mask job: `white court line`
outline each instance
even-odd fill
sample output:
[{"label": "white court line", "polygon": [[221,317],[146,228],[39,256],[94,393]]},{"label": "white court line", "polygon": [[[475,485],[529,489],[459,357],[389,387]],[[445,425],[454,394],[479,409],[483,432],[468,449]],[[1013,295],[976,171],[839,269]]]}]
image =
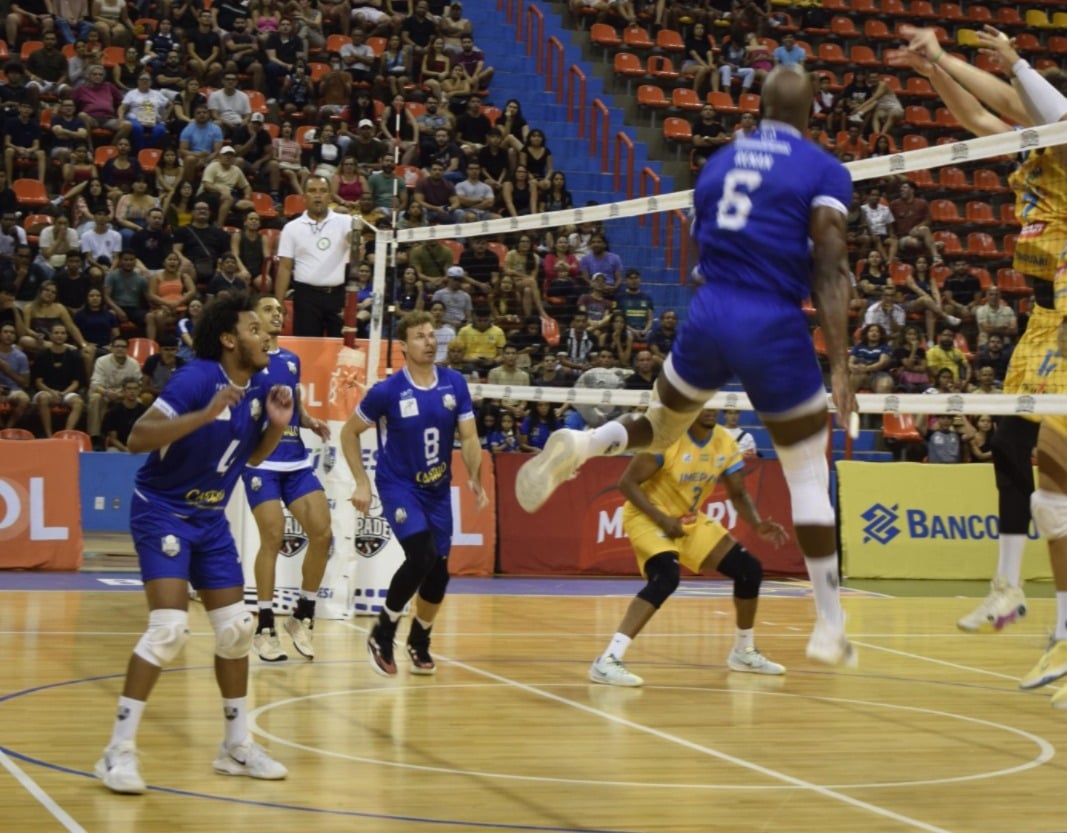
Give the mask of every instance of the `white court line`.
[{"label": "white court line", "polygon": [[80,825],[67,813],[29,776],[24,773],[4,752],[0,751],[0,764],[11,773],[16,780],[70,833],[87,833],[86,829]]},{"label": "white court line", "polygon": [[[785,783],[811,791],[825,797],[929,833],[951,833],[945,829],[852,797],[838,791],[815,784],[662,731],[561,696],[464,663],[441,656],[442,660],[469,672],[604,719],[733,765]],[[345,622],[348,627],[366,632],[366,628]]]},{"label": "white court line", "polygon": [[1019,677],[1015,675],[1010,675],[938,659],[932,657],[890,648],[869,643],[856,641],[854,638],[852,641],[854,645],[868,649],[875,650],[903,657],[914,659],[963,671],[967,671],[1013,681],[1018,681]]}]

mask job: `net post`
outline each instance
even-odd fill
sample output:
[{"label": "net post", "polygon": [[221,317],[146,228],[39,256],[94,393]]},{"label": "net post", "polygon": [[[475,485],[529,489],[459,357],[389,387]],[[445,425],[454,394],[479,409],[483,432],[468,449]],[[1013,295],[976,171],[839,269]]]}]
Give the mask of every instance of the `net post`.
[{"label": "net post", "polygon": [[395,237],[392,229],[376,229],[375,250],[376,254],[372,276],[372,301],[366,377],[368,388],[378,381],[378,372],[381,359],[382,337],[385,301],[386,276],[389,260],[395,245]]}]

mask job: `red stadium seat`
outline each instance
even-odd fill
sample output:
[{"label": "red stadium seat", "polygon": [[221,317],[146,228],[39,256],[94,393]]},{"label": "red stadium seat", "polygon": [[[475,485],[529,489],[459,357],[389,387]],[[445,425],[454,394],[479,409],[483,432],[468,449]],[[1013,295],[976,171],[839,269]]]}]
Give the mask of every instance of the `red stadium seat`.
[{"label": "red stadium seat", "polygon": [[930,202],[930,210],[931,218],[934,223],[949,224],[959,224],[962,220],[957,207],[955,203],[950,200],[944,199],[937,199]]}]

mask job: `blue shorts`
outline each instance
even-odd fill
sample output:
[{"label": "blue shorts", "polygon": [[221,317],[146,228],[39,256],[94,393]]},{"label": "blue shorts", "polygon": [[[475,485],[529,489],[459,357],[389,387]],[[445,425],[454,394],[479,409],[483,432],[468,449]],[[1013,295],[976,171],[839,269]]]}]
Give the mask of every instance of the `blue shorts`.
[{"label": "blue shorts", "polygon": [[757,412],[768,414],[783,413],[807,402],[825,388],[806,318],[799,305],[761,291],[717,284],[701,286],[689,306],[686,321],[674,343],[670,354],[672,366],[682,381],[702,391],[718,390],[735,374],[739,379]]},{"label": "blue shorts", "polygon": [[244,586],[244,576],[239,555],[224,511],[202,512],[187,518],[182,518],[157,505],[135,495],[131,506],[130,527],[144,582],[168,577],[189,580],[196,589],[215,589]]},{"label": "blue shorts", "polygon": [[438,555],[446,558],[450,551],[453,525],[451,499],[451,488],[431,491],[389,484],[378,484],[378,492],[383,508],[383,516],[389,523],[399,542],[422,531],[430,531],[433,536]]},{"label": "blue shorts", "polygon": [[280,500],[284,505],[289,506],[300,498],[312,492],[324,490],[312,467],[291,471],[279,471],[245,468],[242,477],[249,506],[253,510],[265,502]]}]

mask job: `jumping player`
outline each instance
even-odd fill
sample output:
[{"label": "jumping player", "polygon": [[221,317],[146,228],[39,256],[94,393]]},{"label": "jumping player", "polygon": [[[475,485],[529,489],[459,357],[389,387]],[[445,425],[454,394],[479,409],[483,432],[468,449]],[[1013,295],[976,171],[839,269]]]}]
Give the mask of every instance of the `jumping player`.
[{"label": "jumping player", "polygon": [[378,453],[375,479],[384,514],[403,549],[405,560],[392,578],[383,608],[366,641],[373,670],[388,677],[397,674],[393,643],[399,619],[407,603],[418,594],[407,646],[413,674],[435,674],[436,667],[429,650],[432,625],[442,602],[449,578],[447,562],[452,536],[451,463],[453,439],[458,431],[469,484],[480,509],[489,503],[480,480],[481,451],[467,382],[457,371],[435,365],[436,341],[431,314],[419,311],[407,314],[399,323],[397,334],[407,361],[404,369],[372,387],[342,429],[341,446],[356,483],[351,502],[363,514],[370,509],[371,485],[362,461],[361,433],[374,426],[378,426]]},{"label": "jumping player", "polygon": [[148,627],[131,654],[111,740],[96,768],[96,775],[115,793],[143,793],[146,787],[139,768],[135,737],[147,701],[164,665],[175,659],[188,639],[187,583],[199,592],[215,635],[215,674],[223,699],[225,736],[213,765],[217,773],[273,780],[284,778],[288,771],[250,738],[247,716],[248,655],[252,646],[254,622],[243,601],[243,576],[239,556],[223,510],[246,463],[264,461],[275,448],[291,418],[293,405],[289,387],[266,388],[258,372],[268,365],[269,340],[262,331],[252,298],[243,294],[229,294],[208,304],[198,322],[193,346],[198,359],[178,370],[148,411],[134,425],[127,444],[131,452],[152,452],[136,476],[130,523],[150,611]]},{"label": "jumping player", "polygon": [[824,150],[803,138],[812,102],[808,77],[796,68],[778,67],[766,79],[763,91],[764,118],[757,130],[715,153],[702,170],[694,194],[693,235],[699,246],[699,268],[703,281],[689,306],[686,325],[680,332],[658,378],[653,401],[646,414],[606,424],[589,433],[567,430],[555,431],[543,452],[522,466],[516,482],[517,499],[527,511],[534,511],[589,457],[639,449],[662,452],[680,438],[711,395],[736,374],[770,434],[788,484],[796,533],[813,586],[817,620],[806,650],[809,658],[829,664],[852,663],[855,654],[844,633],[844,617],[840,606],[834,511],[829,498],[827,399],[817,358],[801,305],[807,296],[813,297],[827,345],[833,399],[841,425],[849,425],[855,408],[847,367],[849,280],[846,244],[846,216],[853,189],[848,170]]},{"label": "jumping player", "polygon": [[623,525],[647,583],[631,602],[619,628],[604,653],[593,662],[588,675],[593,682],[632,688],[644,682],[621,662],[630,644],[680,583],[680,562],[695,573],[717,571],[733,579],[737,633],[726,664],[733,671],[772,675],[785,674],[785,667],[768,659],[755,647],[753,630],[762,576],[762,563],[733,538],[722,524],[698,513],[721,477],[741,518],[763,538],[777,546],[787,540],[785,530],[771,519],[761,519],[744,486],[744,458],[736,441],[717,423],[718,411],[705,408],[680,440],[660,455],[644,453],[635,456],[620,479],[619,489],[627,499],[623,512]]},{"label": "jumping player", "polygon": [[278,340],[284,321],[284,307],[276,297],[264,296],[258,300],[257,311],[262,327],[270,339],[270,365],[261,373],[267,386],[283,385],[291,390],[295,404],[293,417],[277,447],[266,461],[246,468],[243,477],[246,495],[261,538],[255,568],[259,615],[253,647],[262,660],[270,662],[287,660],[287,656],[281,647],[275,626],[272,603],[275,586],[275,565],[282,542],[285,522],[282,504],[288,507],[307,535],[308,543],[302,566],[301,594],[294,612],[283,625],[299,654],[314,659],[313,633],[316,598],[325,569],[332,537],[329,507],[324,490],[315,473],[300,434],[301,427],[309,428],[327,442],[331,433],[326,423],[309,415],[299,395],[300,361],[298,355],[278,346]]}]

